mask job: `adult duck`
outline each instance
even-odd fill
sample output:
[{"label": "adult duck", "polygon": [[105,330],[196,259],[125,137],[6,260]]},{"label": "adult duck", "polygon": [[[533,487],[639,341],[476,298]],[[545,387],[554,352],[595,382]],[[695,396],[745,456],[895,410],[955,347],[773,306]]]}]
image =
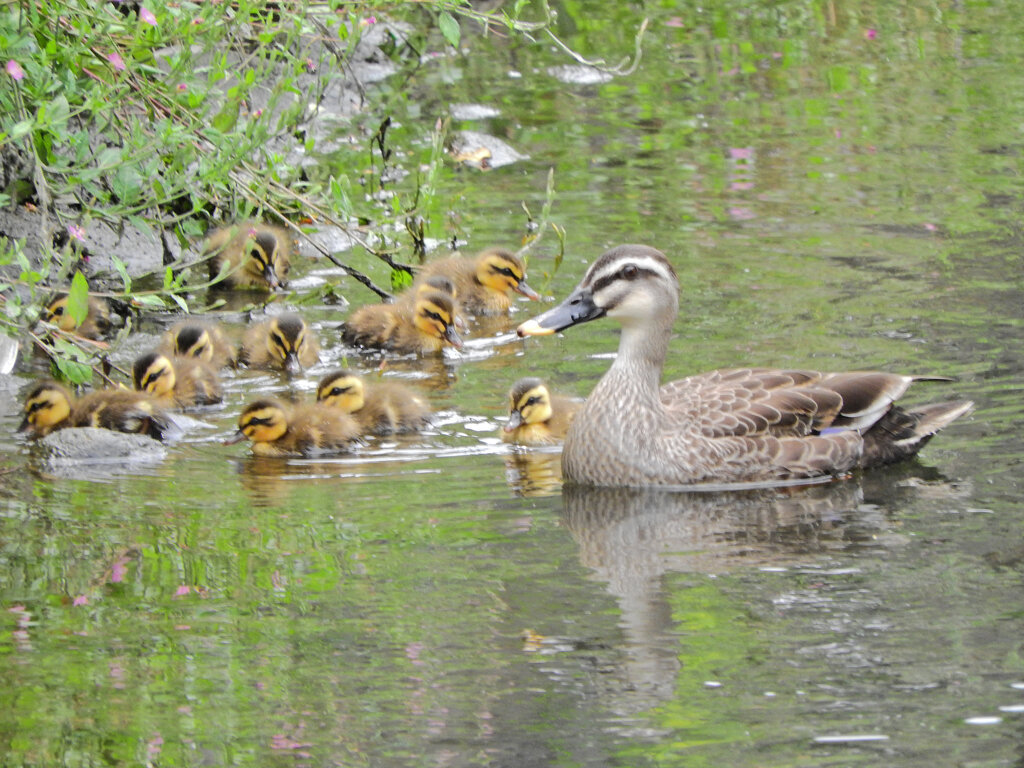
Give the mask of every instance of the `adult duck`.
[{"label": "adult duck", "polygon": [[617,357],[576,416],[566,436],[562,459],[564,477],[571,483],[605,486],[666,486],[702,483],[762,482],[845,474],[853,469],[897,461],[914,455],[936,432],[972,408],[971,401],[937,403],[905,409],[894,404],[917,379],[933,378],[871,371],[835,373],[759,368],[715,370],[658,386],[679,301],[679,282],[673,268],[662,252],[644,245],[621,245],[606,252],[589,267],[581,283],[561,304],[518,327],[519,336],[551,334],[607,315],[623,327]]}]

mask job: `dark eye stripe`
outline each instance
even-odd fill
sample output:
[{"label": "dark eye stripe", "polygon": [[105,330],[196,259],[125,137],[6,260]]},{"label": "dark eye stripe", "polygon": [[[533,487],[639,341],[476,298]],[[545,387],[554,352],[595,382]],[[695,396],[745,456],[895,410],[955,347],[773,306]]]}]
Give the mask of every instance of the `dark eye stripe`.
[{"label": "dark eye stripe", "polygon": [[626,279],[630,279],[635,280],[641,277],[660,277],[659,273],[647,268],[640,267],[631,263],[628,267],[632,267],[637,269],[632,278],[627,278],[623,273],[626,267],[612,274],[598,279],[590,285],[591,292],[596,293],[614,282]]}]

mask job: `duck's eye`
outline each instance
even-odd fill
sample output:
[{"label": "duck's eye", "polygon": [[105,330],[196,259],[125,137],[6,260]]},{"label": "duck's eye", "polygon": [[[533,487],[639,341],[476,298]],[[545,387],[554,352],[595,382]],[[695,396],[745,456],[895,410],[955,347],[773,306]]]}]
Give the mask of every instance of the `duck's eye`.
[{"label": "duck's eye", "polygon": [[639,273],[639,268],[633,264],[629,264],[624,266],[621,272],[622,276],[628,280],[632,280],[636,278]]},{"label": "duck's eye", "polygon": [[531,396],[527,401],[525,405],[528,406],[535,405],[540,402],[540,396]]}]

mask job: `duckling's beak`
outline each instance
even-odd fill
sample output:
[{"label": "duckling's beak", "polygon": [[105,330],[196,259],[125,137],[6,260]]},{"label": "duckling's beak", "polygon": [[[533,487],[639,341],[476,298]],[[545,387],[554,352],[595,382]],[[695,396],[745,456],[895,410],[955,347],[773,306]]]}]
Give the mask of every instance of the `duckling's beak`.
[{"label": "duckling's beak", "polygon": [[523,323],[516,330],[520,337],[535,335],[549,335],[579,324],[600,318],[606,314],[606,310],[594,303],[592,294],[589,288],[578,288],[560,304],[544,313]]},{"label": "duckling's beak", "polygon": [[446,326],[443,338],[450,344],[457,349],[463,349],[464,343],[457,331],[454,323],[453,323]]},{"label": "duckling's beak", "polygon": [[505,432],[512,432],[523,424],[522,414],[517,409],[510,412],[508,421],[503,428]]},{"label": "duckling's beak", "polygon": [[27,415],[26,415],[20,424],[16,431],[20,433],[28,431],[32,426]]},{"label": "duckling's beak", "polygon": [[295,352],[288,352],[284,359],[283,365],[285,372],[291,375],[297,375],[303,372],[303,368]]},{"label": "duckling's beak", "polygon": [[515,287],[514,290],[524,296],[531,300],[540,300],[541,296],[524,281],[520,281]]},{"label": "duckling's beak", "polygon": [[282,284],[277,275],[273,265],[268,263],[263,270],[263,275],[271,290],[276,290],[282,287]]},{"label": "duckling's beak", "polygon": [[246,435],[239,429],[233,434],[222,442],[223,445],[230,445],[235,444],[242,441],[246,439]]}]

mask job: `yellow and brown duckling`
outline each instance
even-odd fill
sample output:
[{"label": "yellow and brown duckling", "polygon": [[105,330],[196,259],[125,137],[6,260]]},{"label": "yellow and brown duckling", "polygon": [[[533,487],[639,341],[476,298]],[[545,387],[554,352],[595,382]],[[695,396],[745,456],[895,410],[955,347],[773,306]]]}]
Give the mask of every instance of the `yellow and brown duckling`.
[{"label": "yellow and brown duckling", "polygon": [[225,271],[223,281],[218,283],[218,287],[272,291],[286,286],[291,259],[294,249],[294,240],[290,232],[285,228],[258,222],[249,221],[218,228],[207,237],[203,247],[203,255],[208,257],[209,273],[211,281]]},{"label": "yellow and brown duckling", "polygon": [[236,350],[216,323],[193,320],[185,320],[174,325],[166,333],[159,349],[164,354],[183,357],[193,357],[209,364],[216,369],[236,366],[238,361]]},{"label": "yellow and brown duckling", "polygon": [[272,397],[253,401],[245,407],[238,420],[238,431],[224,443],[232,444],[248,438],[251,442],[253,455],[272,457],[303,456],[343,453],[352,449],[359,437],[359,427],[351,417],[339,409],[320,403],[290,406]]},{"label": "yellow and brown duckling", "polygon": [[511,252],[500,248],[493,248],[482,251],[476,258],[457,255],[431,262],[424,267],[420,279],[425,280],[436,275],[444,275],[453,281],[460,306],[466,313],[476,315],[491,315],[506,313],[511,306],[510,292],[514,291],[534,300],[540,299],[538,295],[525,281],[525,268],[521,259]]},{"label": "yellow and brown duckling", "polygon": [[406,385],[397,382],[379,381],[368,383],[360,376],[348,370],[340,370],[331,373],[321,379],[317,389],[317,402],[337,408],[353,417],[363,432],[384,435],[419,430],[428,424],[432,412],[429,402],[422,395]]},{"label": "yellow and brown duckling", "polygon": [[511,389],[509,395],[509,419],[502,431],[502,441],[524,445],[548,445],[560,442],[564,439],[572,420],[582,403],[564,397],[553,395],[541,379],[533,377],[519,379]]},{"label": "yellow and brown duckling", "polygon": [[304,368],[314,365],[319,359],[319,344],[314,332],[298,314],[289,312],[278,315],[260,323],[247,330],[242,339],[239,362],[253,368],[280,369],[290,374],[300,373]]},{"label": "yellow and brown duckling", "polygon": [[365,348],[383,349],[405,354],[410,353],[428,354],[440,351],[448,344],[460,349],[464,344],[456,329],[456,315],[454,302],[450,296],[435,290],[428,290],[417,296],[412,303],[379,304],[363,306],[352,313],[345,324],[342,337],[346,343]]},{"label": "yellow and brown duckling", "polygon": [[24,403],[24,417],[18,429],[19,432],[30,431],[39,438],[54,431],[71,427],[97,427],[119,432],[145,434],[156,439],[164,438],[174,425],[173,419],[155,399],[145,393],[119,389],[94,391],[76,400],[67,388],[53,381],[45,381],[37,384],[29,390]]},{"label": "yellow and brown duckling", "polygon": [[455,315],[455,325],[458,332],[466,332],[467,325],[459,310],[456,287],[454,281],[446,275],[439,274],[429,275],[416,280],[410,288],[398,295],[395,299],[396,304],[405,304],[410,305],[409,311],[413,311],[416,300],[431,292],[439,292],[451,298]]},{"label": "yellow and brown duckling", "polygon": [[44,319],[64,331],[92,340],[98,340],[104,336],[110,331],[111,325],[109,304],[104,298],[89,296],[87,314],[80,324],[76,324],[75,320],[68,310],[69,295],[61,294],[51,301],[44,310]]},{"label": "yellow and brown duckling", "polygon": [[220,403],[223,399],[221,383],[214,368],[208,363],[194,357],[168,356],[156,351],[143,354],[134,362],[132,372],[134,386],[137,391],[146,392],[164,402],[170,402],[181,408]]}]

